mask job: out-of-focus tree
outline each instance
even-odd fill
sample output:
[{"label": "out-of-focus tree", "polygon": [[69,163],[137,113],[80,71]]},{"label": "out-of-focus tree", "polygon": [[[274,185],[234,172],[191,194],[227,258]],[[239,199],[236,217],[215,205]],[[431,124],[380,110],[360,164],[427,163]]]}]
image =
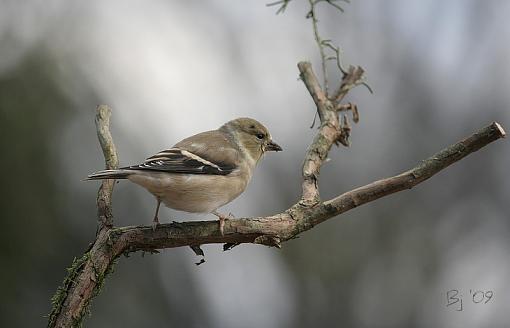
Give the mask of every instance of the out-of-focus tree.
[{"label": "out-of-focus tree", "polygon": [[[92,109],[102,101],[115,107],[114,131],[124,165],[187,135],[211,127],[234,116],[255,116],[280,130],[278,135],[286,149],[280,160],[267,159],[247,193],[231,207],[236,215],[264,215],[285,208],[298,197],[299,161],[312,132],[302,130],[311,123],[310,100],[295,77],[295,62],[304,57],[315,58],[310,31],[303,21],[306,3],[295,2],[277,19],[261,4],[213,1],[207,4],[154,2],[140,6],[133,2],[89,2],[78,5],[65,2],[1,2],[0,7],[0,57],[2,151],[26,148],[9,158],[11,172],[30,164],[30,170],[2,176],[2,217],[7,228],[2,229],[2,267],[1,326],[43,326],[50,298],[74,255],[82,253],[95,232],[93,187],[79,181],[101,163],[92,122]],[[235,327],[242,317],[248,327],[265,320],[263,326],[309,327],[319,322],[330,326],[342,321],[343,326],[479,326],[509,322],[504,308],[508,271],[509,228],[506,208],[510,182],[506,174],[509,153],[502,143],[476,155],[410,193],[399,194],[345,214],[341,220],[333,220],[287,244],[281,252],[257,247],[238,247],[226,256],[208,246],[208,263],[195,269],[189,250],[174,250],[152,257],[123,259],[93,308],[90,326],[194,326]],[[353,147],[329,153],[332,160],[321,169],[322,193],[325,198],[405,168],[486,122],[496,119],[508,122],[508,70],[503,69],[510,50],[507,45],[509,5],[498,1],[389,1],[378,3],[356,1],[344,8],[349,12],[339,20],[337,11],[318,8],[325,36],[342,41],[347,62],[364,64],[377,95],[370,97],[358,90],[348,97],[363,109],[360,125],[353,133]],[[488,285],[496,290],[496,302],[453,316],[443,305],[445,289],[457,286],[468,288]],[[115,197],[117,224],[142,224],[151,210],[143,206],[151,200],[137,190],[119,184]],[[185,81],[183,90],[172,86],[175,80]],[[188,123],[189,116],[204,117],[200,122]],[[34,159],[41,176],[34,176]],[[256,314],[247,308],[254,305],[259,309]],[[288,120],[288,107],[294,120]]]}]

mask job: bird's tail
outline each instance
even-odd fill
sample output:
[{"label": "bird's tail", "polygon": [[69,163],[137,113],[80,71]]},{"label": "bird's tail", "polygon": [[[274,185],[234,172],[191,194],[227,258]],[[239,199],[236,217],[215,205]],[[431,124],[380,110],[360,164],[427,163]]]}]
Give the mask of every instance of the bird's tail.
[{"label": "bird's tail", "polygon": [[93,174],[88,175],[88,177],[84,180],[91,180],[112,179],[125,179],[130,175],[134,173],[130,170],[121,169],[118,169],[114,170],[104,170],[92,173]]}]

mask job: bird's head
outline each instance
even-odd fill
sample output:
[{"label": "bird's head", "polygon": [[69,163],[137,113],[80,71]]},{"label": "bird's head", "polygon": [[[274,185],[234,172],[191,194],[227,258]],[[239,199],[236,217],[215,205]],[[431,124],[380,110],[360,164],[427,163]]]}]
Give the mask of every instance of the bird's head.
[{"label": "bird's head", "polygon": [[266,151],[282,151],[282,149],[279,145],[272,141],[271,135],[266,127],[256,120],[249,118],[238,118],[226,123],[222,128],[234,133],[240,147],[244,150],[256,161],[258,161]]}]

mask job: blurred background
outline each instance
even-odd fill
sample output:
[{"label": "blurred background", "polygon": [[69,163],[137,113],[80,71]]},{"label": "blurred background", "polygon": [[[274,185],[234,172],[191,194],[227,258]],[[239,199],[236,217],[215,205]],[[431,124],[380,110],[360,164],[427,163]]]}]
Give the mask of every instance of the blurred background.
[{"label": "blurred background", "polygon": [[[1,0],[0,5],[0,121],[2,160],[0,252],[0,327],[44,327],[52,298],[74,256],[81,255],[95,236],[97,182],[83,182],[82,178],[104,166],[93,123],[96,104],[105,103],[113,108],[112,131],[122,165],[134,164],[192,134],[216,128],[234,117],[251,116],[267,125],[284,152],[266,156],[246,192],[222,211],[241,217],[270,215],[286,209],[299,198],[301,160],[316,130],[309,128],[314,116],[314,103],[298,78],[297,61],[310,59],[319,73],[318,51],[313,39],[306,1],[292,1],[284,15],[275,15],[276,7],[267,8],[264,1],[89,1],[39,0],[19,1]],[[277,249],[245,244],[223,253],[220,245],[204,246],[206,263],[196,267],[197,258],[189,248],[163,250],[160,255],[133,254],[129,259],[121,258],[93,305],[85,327],[309,327],[314,326],[375,327],[504,327],[510,320],[510,277],[509,141],[497,141],[415,188],[368,204],[326,222]],[[375,94],[371,95],[362,87],[353,90],[347,100],[358,104],[362,119],[353,128],[350,148],[333,149],[321,173],[321,196],[326,199],[377,179],[396,174],[495,120],[510,130],[510,23],[510,2],[493,0],[393,0],[379,1],[355,0],[344,6],[344,15],[322,2],[317,9],[322,37],[342,46],[344,64],[363,65]],[[121,181],[114,191],[115,225],[151,224],[155,200],[140,187]],[[181,214],[165,208],[160,213],[160,221],[207,219],[214,217]],[[458,290],[464,304],[447,306],[447,291]],[[471,296],[478,291],[493,291],[493,298],[476,304]],[[330,79],[337,74],[331,63]]]}]

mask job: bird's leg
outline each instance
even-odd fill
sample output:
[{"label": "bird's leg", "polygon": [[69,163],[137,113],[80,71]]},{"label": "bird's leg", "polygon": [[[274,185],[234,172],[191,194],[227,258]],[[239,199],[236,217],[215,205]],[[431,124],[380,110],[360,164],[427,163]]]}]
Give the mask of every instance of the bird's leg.
[{"label": "bird's leg", "polygon": [[216,215],[219,219],[219,227],[221,235],[224,235],[224,230],[225,220],[230,219],[235,217],[230,213],[227,215],[222,214],[216,211],[213,211],[212,214]]},{"label": "bird's leg", "polygon": [[158,214],[161,202],[161,200],[158,196],[157,199],[157,205],[155,215],[154,215],[152,227],[154,231],[156,228],[158,224],[159,226],[159,223]]}]

